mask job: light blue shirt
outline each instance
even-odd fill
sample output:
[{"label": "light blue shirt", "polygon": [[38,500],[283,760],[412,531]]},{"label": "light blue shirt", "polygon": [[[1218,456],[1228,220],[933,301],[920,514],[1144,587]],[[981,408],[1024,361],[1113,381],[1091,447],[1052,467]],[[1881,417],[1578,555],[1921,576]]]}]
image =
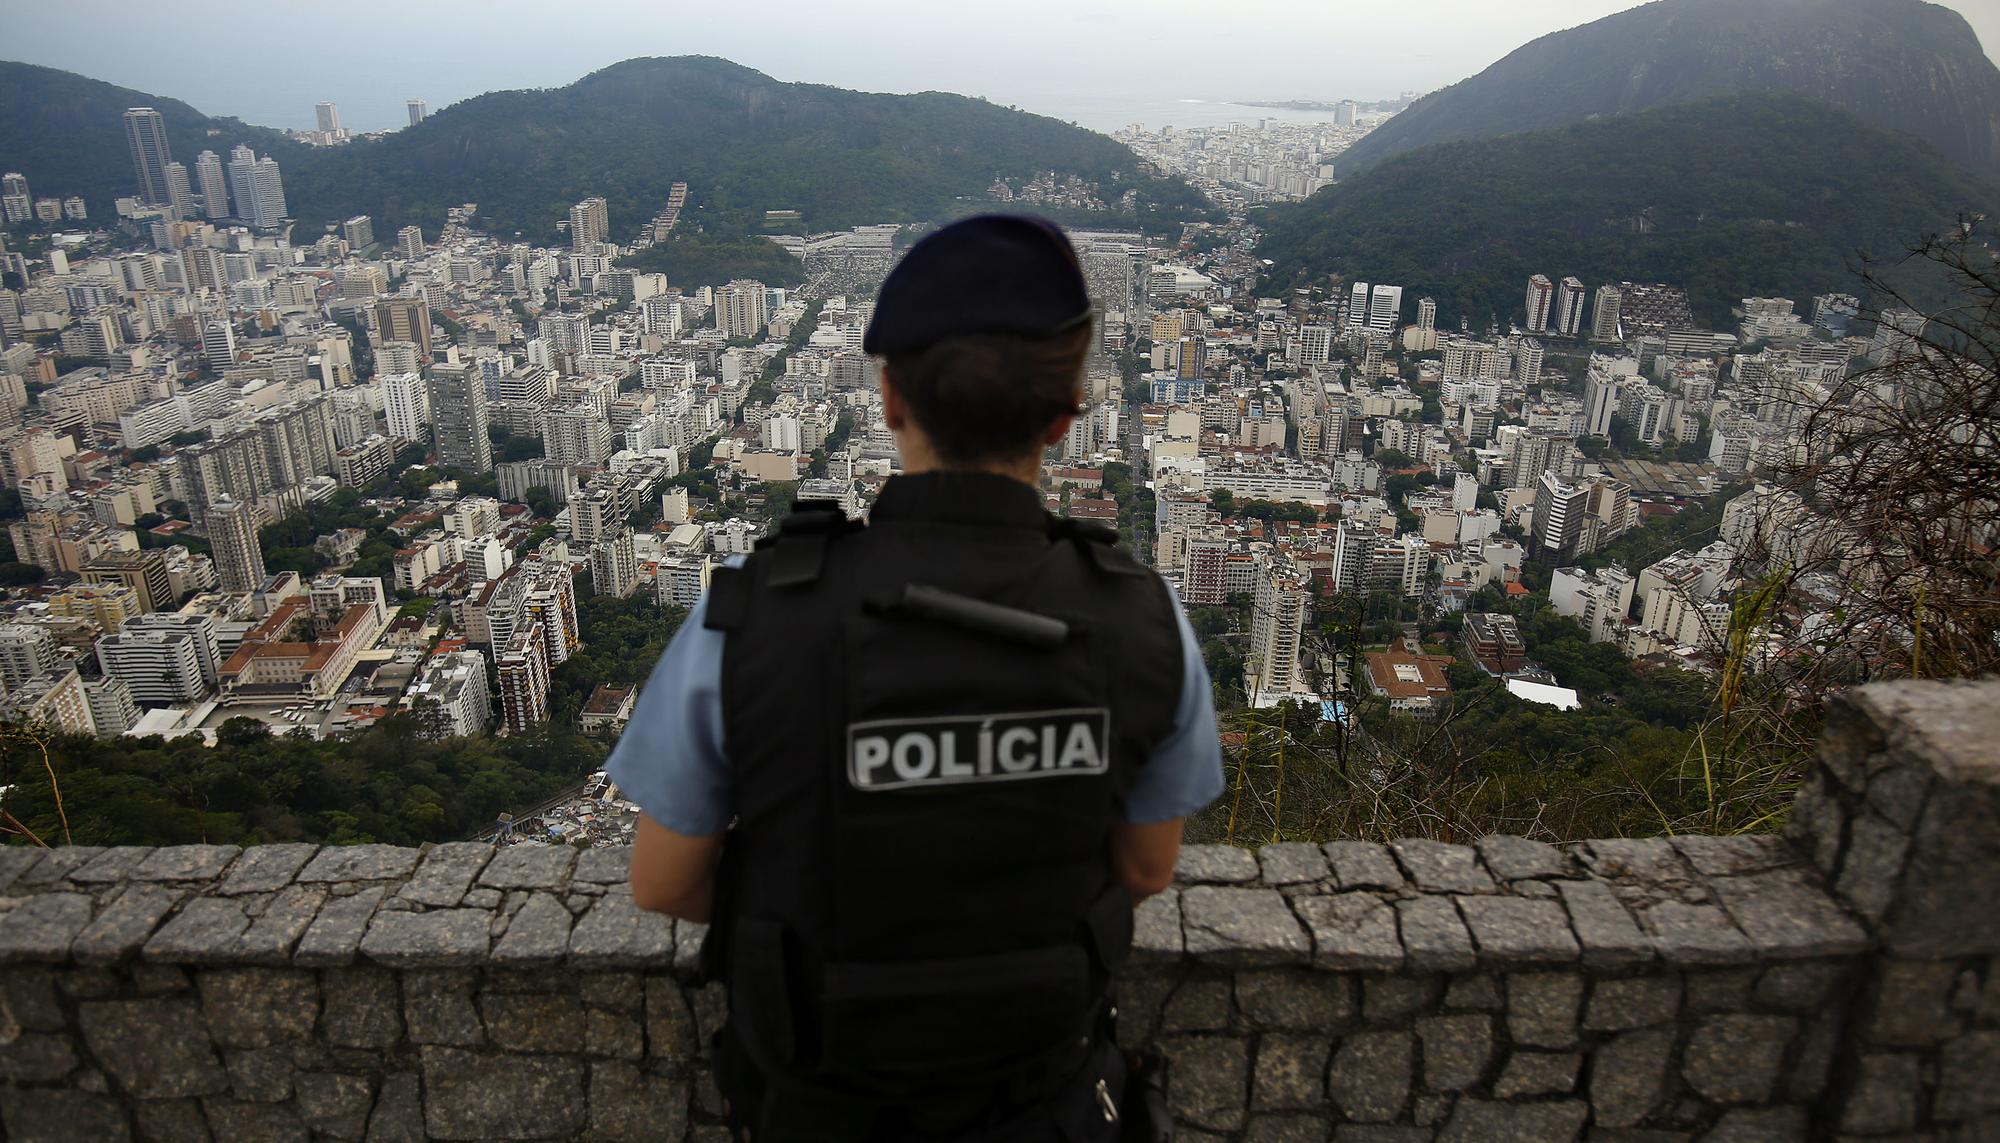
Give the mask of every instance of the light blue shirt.
[{"label": "light blue shirt", "polygon": [[[706,595],[691,610],[654,669],[606,766],[611,780],[654,821],[686,836],[708,836],[725,830],[735,815],[731,772],[724,751],[721,675],[725,633],[705,627]],[[1223,790],[1222,763],[1209,678],[1193,630],[1177,599],[1175,609],[1183,656],[1181,695],[1172,729],[1140,771],[1124,807],[1127,822],[1151,824],[1191,815],[1213,801]]]}]

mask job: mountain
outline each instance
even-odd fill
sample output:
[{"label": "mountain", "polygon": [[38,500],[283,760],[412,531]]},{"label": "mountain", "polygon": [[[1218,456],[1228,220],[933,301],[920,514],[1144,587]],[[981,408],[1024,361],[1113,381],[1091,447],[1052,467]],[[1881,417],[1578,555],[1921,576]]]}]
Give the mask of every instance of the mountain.
[{"label": "mountain", "polygon": [[1917,0],[1659,0],[1580,27],[1542,37],[1516,50],[1478,75],[1422,98],[1357,143],[1335,163],[1343,177],[1396,154],[1428,145],[1548,128],[1746,90],[1789,90],[1842,108],[1875,125],[1913,133],[1977,174],[2000,178],[2000,73],[1962,16],[1947,8]]},{"label": "mountain", "polygon": [[1521,318],[1526,280],[1535,273],[1578,276],[1592,288],[1606,281],[1662,281],[1686,286],[1699,319],[1726,328],[1730,307],[1744,297],[1779,295],[1803,300],[1818,292],[1861,292],[1853,271],[1863,253],[1893,259],[1921,236],[1950,228],[1962,213],[2000,208],[2000,188],[1970,175],[1912,136],[1877,128],[1817,101],[1776,93],[1743,93],[1546,131],[1432,146],[1387,160],[1298,203],[1266,211],[1262,256],[1271,260],[1270,287],[1299,285],[1337,273],[1350,279],[1403,284],[1410,296],[1435,296],[1442,321]]},{"label": "mountain", "polygon": [[22,172],[35,196],[83,196],[94,219],[112,219],[114,199],[138,191],[122,116],[129,107],[150,106],[163,114],[172,157],[192,168],[200,150],[214,150],[227,161],[229,148],[244,142],[277,158],[284,167],[306,149],[277,131],[247,125],[236,119],[209,117],[180,101],[118,86],[57,69],[10,61],[0,63],[0,170]]}]

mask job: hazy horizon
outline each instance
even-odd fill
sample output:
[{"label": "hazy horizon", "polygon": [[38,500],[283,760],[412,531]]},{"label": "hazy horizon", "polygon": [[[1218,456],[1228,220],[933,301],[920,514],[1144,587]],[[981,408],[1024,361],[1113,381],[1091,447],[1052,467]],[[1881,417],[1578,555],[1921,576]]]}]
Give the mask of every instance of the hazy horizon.
[{"label": "hazy horizon", "polygon": [[[782,0],[763,9],[754,23],[722,10],[658,7],[643,0],[611,0],[559,8],[517,0],[415,4],[356,0],[336,8],[307,0],[278,0],[257,6],[269,25],[294,37],[312,21],[339,12],[337,33],[311,48],[324,67],[301,68],[294,53],[245,52],[168,8],[129,5],[120,0],[65,0],[61,5],[19,6],[8,16],[7,58],[56,67],[192,105],[204,113],[276,128],[312,128],[316,102],[331,99],[352,132],[404,127],[406,98],[423,98],[432,111],[492,90],[563,86],[592,71],[638,55],[717,55],[785,80],[885,92],[953,91],[1102,129],[1119,126],[1135,111],[1187,102],[1382,99],[1429,91],[1469,77],[1531,39],[1641,5],[1634,0],[1422,0],[1395,8],[1241,0],[1227,22],[1209,21],[1212,6],[1164,0],[1138,14],[1052,0],[1017,0],[1007,21],[898,0],[854,0],[829,23],[826,8]],[[2000,0],[1955,0],[1948,4],[1967,18],[1991,59],[2000,43]],[[525,34],[534,51],[518,50]]]}]

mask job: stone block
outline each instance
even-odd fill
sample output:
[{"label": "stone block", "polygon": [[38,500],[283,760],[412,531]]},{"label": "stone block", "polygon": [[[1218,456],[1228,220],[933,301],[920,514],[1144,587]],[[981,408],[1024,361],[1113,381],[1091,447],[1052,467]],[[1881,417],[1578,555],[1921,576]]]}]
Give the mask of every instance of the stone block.
[{"label": "stone block", "polygon": [[1804,1143],[1807,1138],[1807,1116],[1804,1107],[1771,1107],[1767,1108],[1735,1108],[1724,1112],[1714,1128],[1703,1137],[1703,1143]]},{"label": "stone block", "polygon": [[263,968],[239,968],[202,972],[197,980],[209,1032],[219,1046],[235,1048],[254,1048],[299,1042],[310,1037],[319,1015],[319,993],[316,978],[309,971]]},{"label": "stone block", "polygon": [[128,881],[133,871],[154,852],[154,847],[123,845],[104,848],[98,851],[91,859],[68,874],[68,880],[77,885],[92,885]]},{"label": "stone block", "polygon": [[4,893],[30,869],[40,861],[44,851],[38,847],[22,846],[0,846],[0,893]]},{"label": "stone block", "polygon": [[1743,1012],[1752,1010],[1752,993],[1758,974],[1755,968],[1730,969],[1690,972],[1684,977],[1685,1006],[1690,1015],[1704,1015],[1715,1012]]},{"label": "stone block", "polygon": [[675,970],[684,975],[692,975],[697,971],[708,928],[705,924],[699,924],[676,918],[673,925],[674,950],[672,963]]},{"label": "stone block", "polygon": [[427,1138],[419,1077],[412,1073],[393,1073],[384,1077],[369,1116],[366,1140],[370,1143],[426,1143]]},{"label": "stone block", "polygon": [[1249,970],[1238,974],[1235,983],[1236,1004],[1253,1027],[1265,1030],[1313,1031],[1324,1034],[1340,1030],[1353,1021],[1354,1011],[1351,983],[1345,976],[1306,970]]},{"label": "stone block", "polygon": [[1670,1027],[1654,1027],[1618,1034],[1596,1049],[1589,1079],[1589,1096],[1595,1124],[1601,1127],[1632,1127],[1648,1119],[1666,1098],[1675,1033]]},{"label": "stone block", "polygon": [[1865,810],[1854,815],[1848,823],[1847,842],[1836,884],[1841,898],[1870,922],[1877,923],[1883,919],[1902,887],[1910,846],[1910,834],[1882,818]]},{"label": "stone block", "polygon": [[1415,1025],[1416,1034],[1422,1046],[1424,1085],[1433,1092],[1463,1092],[1478,1085],[1492,1060],[1495,1044],[1493,1018],[1485,1015],[1449,1015],[1418,1018]]},{"label": "stone block", "polygon": [[260,1048],[224,1052],[225,1067],[230,1079],[230,1089],[236,1099],[245,1102],[274,1103],[291,1099],[293,1092],[293,1082],[296,1070],[288,1053],[278,1049]]},{"label": "stone block", "polygon": [[87,894],[66,892],[47,892],[35,896],[5,915],[5,923],[0,925],[0,963],[19,961],[63,962],[68,958],[72,942],[92,919],[92,900]]},{"label": "stone block", "polygon": [[651,1143],[658,1140],[682,1139],[688,1124],[688,1089],[685,1079],[648,1073],[631,1064],[602,1061],[590,1065],[590,1137],[612,1143]]},{"label": "stone block", "polygon": [[1243,1137],[1244,1143],[1326,1143],[1333,1128],[1325,1116],[1294,1114],[1267,1114],[1252,1117]]},{"label": "stone block", "polygon": [[1667,975],[1596,981],[1593,986],[1582,1026],[1590,1031],[1617,1031],[1671,1023],[1679,1012],[1681,997],[1681,982],[1678,976]]},{"label": "stone block", "polygon": [[1132,962],[1139,964],[1171,962],[1180,959],[1184,950],[1179,904],[1179,889],[1169,888],[1138,903],[1134,911],[1134,935],[1131,948]]},{"label": "stone block", "polygon": [[1493,1088],[1493,1094],[1497,1099],[1510,1100],[1520,1097],[1570,1093],[1574,1091],[1582,1057],[1580,1053],[1557,1053],[1520,1051],[1510,1054]]},{"label": "stone block", "polygon": [[636,972],[591,972],[579,976],[579,993],[586,1006],[637,1015],[642,1010],[644,997],[644,979]]},{"label": "stone block", "polygon": [[401,973],[403,1018],[408,1037],[413,1043],[470,1046],[483,1043],[483,1027],[473,1001],[475,979],[471,970],[445,969],[441,970],[412,970]]},{"label": "stone block", "polygon": [[1431,1127],[1397,1126],[1366,1124],[1340,1124],[1335,1128],[1334,1143],[1432,1143],[1436,1132]]},{"label": "stone block", "polygon": [[78,933],[71,947],[71,956],[79,963],[90,965],[108,965],[135,955],[151,936],[158,925],[186,894],[182,889],[136,882],[127,886],[97,912],[95,919]]},{"label": "stone block", "polygon": [[668,917],[638,909],[627,890],[613,890],[600,897],[585,915],[576,921],[569,940],[569,962],[579,968],[592,969],[649,967],[672,961],[675,947],[673,922]]},{"label": "stone block", "polygon": [[1389,845],[1399,864],[1412,882],[1425,893],[1486,894],[1500,891],[1492,878],[1480,864],[1477,853],[1472,847],[1445,843],[1420,838],[1397,840]]},{"label": "stone block", "polygon": [[2000,1114],[2000,1084],[1994,1081],[2000,1074],[2000,1030],[1980,1030],[1967,1033],[1944,1045],[1941,1050],[1933,1114],[1938,1119],[1955,1124]]},{"label": "stone block", "polygon": [[1268,1033],[1259,1038],[1250,1104],[1253,1110],[1316,1110],[1326,1106],[1325,1080],[1330,1042],[1323,1036]]},{"label": "stone block", "polygon": [[1727,1104],[1766,1103],[1774,1093],[1786,1053],[1798,1030],[1798,1021],[1789,1017],[1737,1013],[1712,1015],[1701,1022],[1691,1034],[1683,1051],[1682,1076],[1690,1088],[1710,1101]]},{"label": "stone block", "polygon": [[139,1101],[133,1110],[138,1138],[148,1143],[211,1143],[212,1137],[198,1101],[193,1099]]},{"label": "stone block", "polygon": [[218,1098],[202,1100],[204,1115],[218,1140],[257,1140],[261,1143],[307,1143],[309,1135],[290,1105],[257,1103]]},{"label": "stone block", "polygon": [[451,842],[438,845],[426,852],[412,877],[397,891],[396,896],[428,907],[445,908],[458,906],[477,875],[496,851],[491,845],[479,842]]},{"label": "stone block", "polygon": [[1647,934],[1661,957],[1676,966],[1732,965],[1754,963],[1755,950],[1721,907],[1713,904],[1691,904],[1669,898],[1634,911],[1642,930]]},{"label": "stone block", "polygon": [[677,1061],[685,1061],[699,1055],[701,1041],[686,996],[678,982],[669,976],[649,975],[645,983],[645,1016],[649,1058]]},{"label": "stone block", "polygon": [[1481,838],[1475,846],[1487,869],[1496,877],[1506,881],[1565,877],[1570,871],[1568,858],[1559,850],[1550,844],[1511,835],[1492,834]]},{"label": "stone block", "polygon": [[174,881],[211,881],[222,876],[242,851],[239,846],[198,844],[164,847],[155,850],[132,869],[127,880],[147,882]]},{"label": "stone block", "polygon": [[1577,1043],[1579,1012],[1584,994],[1584,981],[1580,976],[1562,973],[1522,974],[1507,977],[1508,1026],[1511,1037],[1517,1044],[1567,1050]]},{"label": "stone block", "polygon": [[1712,879],[1710,887],[1760,958],[1774,960],[1844,956],[1866,951],[1872,942],[1859,923],[1834,901],[1804,868],[1788,867],[1753,875]]},{"label": "stone block", "polygon": [[349,882],[400,879],[408,877],[416,867],[420,854],[420,850],[380,844],[364,844],[348,846],[329,846],[319,851],[293,878],[299,882]]},{"label": "stone block", "polygon": [[488,911],[472,909],[445,909],[425,913],[377,911],[358,947],[371,960],[392,967],[445,967],[477,965],[487,960],[492,919]]},{"label": "stone block", "polygon": [[293,950],[310,927],[328,898],[327,888],[322,885],[292,885],[278,891],[265,905],[240,938],[239,961],[259,965],[285,965],[290,963]]},{"label": "stone block", "polygon": [[629,878],[630,847],[596,847],[580,851],[571,878],[572,883],[607,884],[626,884]]},{"label": "stone block", "polygon": [[426,1045],[421,1052],[425,1125],[431,1137],[446,1140],[526,1139],[574,1135],[584,1128],[587,1108],[583,1065],[577,1058],[479,1053],[438,1045]]},{"label": "stone block", "polygon": [[219,895],[231,896],[276,891],[291,883],[298,872],[318,852],[319,846],[302,843],[284,843],[254,846],[244,851],[215,891]]},{"label": "stone block", "polygon": [[1740,834],[1723,836],[1701,835],[1682,835],[1672,839],[1675,848],[1699,874],[1711,878],[1732,877],[1800,866],[1801,853],[1783,838],[1771,835]]},{"label": "stone block", "polygon": [[1474,967],[1477,961],[1473,939],[1451,897],[1436,895],[1397,901],[1396,910],[1405,955],[1412,970],[1438,972],[1461,972]]},{"label": "stone block", "polygon": [[142,948],[142,954],[148,961],[192,965],[216,965],[232,963],[239,951],[242,937],[253,919],[244,912],[243,902],[237,899],[214,897],[194,897],[154,933]]},{"label": "stone block", "polygon": [[1573,1143],[1581,1131],[1590,1109],[1584,1102],[1575,1100],[1516,1104],[1461,1099],[1455,1107],[1449,1120],[1438,1136],[1438,1143]]},{"label": "stone block", "polygon": [[1629,892],[1636,896],[1661,893],[1676,895],[1699,883],[1692,869],[1679,854],[1669,837],[1592,840],[1578,844],[1573,851],[1585,868],[1618,888],[1622,896]]},{"label": "stone block", "polygon": [[1402,1022],[1414,1014],[1434,1008],[1442,988],[1439,978],[1432,976],[1395,976],[1369,975],[1363,981],[1363,1014],[1366,1021],[1375,1025]]},{"label": "stone block", "polygon": [[17,878],[17,887],[47,887],[63,883],[65,888],[73,888],[75,883],[69,881],[70,876],[93,861],[104,851],[103,847],[89,846],[61,846],[44,851],[42,859],[23,871]]},{"label": "stone block", "polygon": [[1312,952],[1311,944],[1285,897],[1273,890],[1198,885],[1182,890],[1181,906],[1187,953],[1207,963],[1243,967],[1309,962]]},{"label": "stone block", "polygon": [[1227,1030],[1232,1024],[1231,984],[1226,980],[1192,979],[1181,982],[1166,1002],[1160,1026],[1165,1032],[1218,1031]]},{"label": "stone block", "polygon": [[369,966],[353,966],[346,969],[322,973],[323,1007],[319,1032],[329,1044],[339,1047],[383,1049],[395,1046],[402,1038],[402,1009],[396,975],[386,970]]},{"label": "stone block", "polygon": [[1844,963],[1819,961],[1803,961],[1773,965],[1763,972],[1755,988],[1755,997],[1760,1004],[1787,1011],[1808,1012],[1819,1009],[1841,984],[1850,969]]},{"label": "stone block", "polygon": [[205,1033],[201,1012],[190,997],[87,1001],[78,1005],[78,1020],[84,1042],[94,1059],[124,1091],[143,1099],[174,1098],[214,1094],[225,1090],[229,1081]]},{"label": "stone block", "polygon": [[56,970],[40,965],[0,966],[0,1028],[10,1024],[22,1029],[37,1031],[67,1031],[68,1025],[56,987]]},{"label": "stone block", "polygon": [[1394,857],[1386,847],[1375,842],[1344,840],[1325,843],[1322,848],[1332,867],[1336,884],[1344,891],[1369,889],[1384,890],[1401,890],[1405,885],[1405,879]]},{"label": "stone block", "polygon": [[1648,963],[1656,957],[1653,942],[1640,928],[1607,884],[1595,880],[1557,881],[1556,887],[1568,912],[1574,933],[1579,943],[1584,964],[1593,968],[1619,968]]},{"label": "stone block", "polygon": [[1175,881],[1184,885],[1220,883],[1225,884],[1242,884],[1256,881],[1260,875],[1257,860],[1251,850],[1227,845],[1189,845],[1181,848],[1176,859]]},{"label": "stone block", "polygon": [[1446,1009],[1496,1012],[1504,1009],[1504,1003],[1497,980],[1492,974],[1476,973],[1462,976],[1452,980],[1445,994],[1444,1005]]},{"label": "stone block", "polygon": [[584,1038],[583,1008],[577,996],[564,993],[536,993],[516,994],[489,992],[480,995],[479,1006],[488,1039],[495,1046],[504,1050],[523,1052],[574,1052]]},{"label": "stone block", "polygon": [[374,1080],[366,1076],[306,1071],[296,1076],[294,1082],[298,1109],[304,1124],[318,1136],[340,1140],[358,1140],[363,1138],[374,1096]]},{"label": "stone block", "polygon": [[1470,932],[1482,963],[1503,967],[1536,964],[1574,964],[1580,960],[1580,949],[1569,927],[1567,914],[1559,902],[1515,897],[1466,897],[1457,898],[1459,909]]},{"label": "stone block", "polygon": [[1312,964],[1321,969],[1376,971],[1396,971],[1404,965],[1403,947],[1398,938],[1396,912],[1390,904],[1372,892],[1345,892],[1331,895],[1302,897],[1294,902],[1298,915],[1310,929],[1314,951]]},{"label": "stone block", "polygon": [[1412,1083],[1414,1040],[1409,1032],[1398,1028],[1355,1033],[1342,1039],[1327,1073],[1327,1088],[1334,1105],[1348,1119],[1361,1122],[1386,1123],[1398,1120],[1407,1104]]},{"label": "stone block", "polygon": [[1915,1130],[1923,1115],[1922,1061],[1915,1054],[1862,1054],[1856,1062],[1854,1079],[1840,1106],[1838,1125],[1841,1131],[1864,1135],[1877,1135]]},{"label": "stone block", "polygon": [[1329,876],[1330,871],[1325,855],[1318,846],[1306,843],[1275,843],[1262,847],[1257,853],[1263,883],[1269,885],[1289,885],[1319,881]]},{"label": "stone block", "polygon": [[1954,961],[1913,960],[1884,957],[1876,965],[1876,996],[1867,1031],[1868,1038],[1873,1044],[1902,1047],[1929,1047],[1956,1034],[1964,1021],[1950,1007],[1950,997],[1956,983],[1957,967]]},{"label": "stone block", "polygon": [[592,1056],[639,1061],[644,1056],[645,1042],[644,1029],[639,1019],[631,1014],[592,1007],[584,1010],[584,1051]]},{"label": "stone block", "polygon": [[510,921],[506,932],[493,949],[492,959],[496,964],[516,968],[561,964],[567,951],[571,926],[571,914],[558,897],[550,893],[534,892]]},{"label": "stone block", "polygon": [[21,1031],[17,1025],[12,1028],[12,1037],[0,1036],[0,1079],[12,1083],[52,1083],[63,1080],[76,1069],[78,1062],[70,1036],[66,1034]]},{"label": "stone block", "polygon": [[1837,999],[1805,1021],[1790,1073],[1785,1084],[1785,1096],[1797,1102],[1817,1102],[1826,1094],[1836,1060],[1853,1056],[1853,1050],[1849,1046],[1845,1002]]},{"label": "stone block", "polygon": [[1230,1132],[1244,1127],[1248,1069],[1247,1045],[1239,1038],[1221,1036],[1168,1037],[1160,1046],[1170,1062],[1173,1079],[1169,1092],[1169,1106],[1177,1121],[1188,1126]]},{"label": "stone block", "polygon": [[125,1143],[132,1138],[125,1110],[118,1099],[107,1095],[57,1089],[28,1089],[0,1086],[0,1125],[4,1125],[6,1138],[12,1143]]},{"label": "stone block", "polygon": [[566,889],[577,851],[567,846],[523,844],[505,847],[497,851],[479,875],[478,883],[486,887],[503,890],[524,889],[559,891]]},{"label": "stone block", "polygon": [[370,923],[387,891],[386,887],[374,885],[351,895],[333,898],[321,907],[317,916],[299,941],[293,954],[293,964],[303,967],[334,967],[352,963]]}]

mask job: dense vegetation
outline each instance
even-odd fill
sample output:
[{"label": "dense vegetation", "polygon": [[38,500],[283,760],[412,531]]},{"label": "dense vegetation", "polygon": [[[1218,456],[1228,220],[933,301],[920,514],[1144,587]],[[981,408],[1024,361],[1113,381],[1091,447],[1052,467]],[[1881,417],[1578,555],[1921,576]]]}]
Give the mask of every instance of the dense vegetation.
[{"label": "dense vegetation", "polygon": [[121,87],[57,69],[0,60],[0,106],[8,110],[0,119],[0,169],[23,173],[36,197],[79,195],[86,200],[92,221],[114,220],[114,199],[138,192],[122,116],[129,107],[149,106],[163,114],[172,158],[188,166],[192,182],[195,157],[203,150],[214,150],[226,164],[231,147],[243,142],[280,160],[290,187],[294,162],[307,149],[274,130],[246,125],[235,119],[206,116],[182,102]]},{"label": "dense vegetation", "polygon": [[804,281],[804,265],[780,246],[760,236],[749,234],[727,237],[693,233],[676,233],[667,240],[622,259],[621,265],[645,271],[665,274],[670,284],[689,289],[703,285],[719,285],[738,279],[758,280],[768,286],[791,287]]},{"label": "dense vegetation", "polygon": [[1798,93],[1838,106],[1875,125],[1916,134],[1971,170],[2000,178],[2000,75],[1963,17],[1944,5],[1897,0],[1664,0],[1534,40],[1473,77],[1425,97],[1362,140],[1336,163],[1343,176],[1404,151],[1440,143],[1544,129],[1741,91],[1771,90]]},{"label": "dense vegetation", "polygon": [[1590,286],[1623,280],[1672,282],[1687,287],[1698,319],[1727,327],[1729,309],[1744,297],[1778,295],[1803,300],[1818,292],[1855,292],[1860,255],[1894,260],[1917,235],[1944,231],[1963,213],[2000,205],[2000,189],[1972,178],[1908,136],[1873,128],[1828,106],[1792,96],[1758,93],[1672,107],[1549,131],[1431,147],[1397,157],[1299,203],[1270,210],[1261,254],[1274,261],[1272,289],[1342,274],[1351,279],[1402,283],[1411,297],[1436,297],[1442,322],[1468,317],[1476,327],[1521,316],[1523,285],[1532,274],[1577,275]]}]

